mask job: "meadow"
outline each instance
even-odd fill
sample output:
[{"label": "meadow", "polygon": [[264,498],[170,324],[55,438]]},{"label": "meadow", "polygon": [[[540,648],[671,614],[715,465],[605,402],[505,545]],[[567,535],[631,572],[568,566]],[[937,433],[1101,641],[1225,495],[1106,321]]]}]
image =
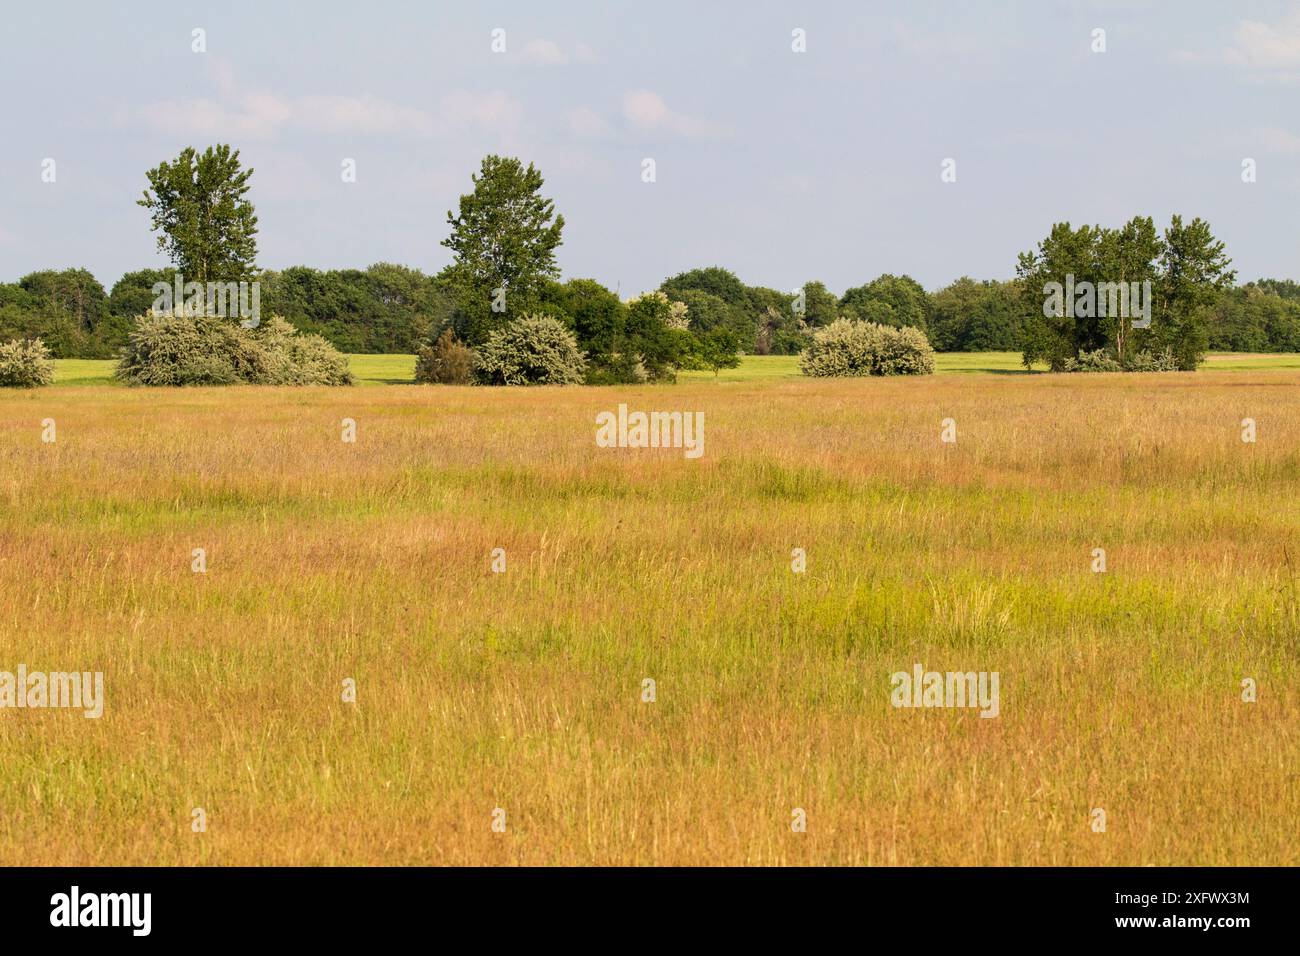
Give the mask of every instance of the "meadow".
[{"label": "meadow", "polygon": [[[685,374],[676,386],[508,389],[446,387],[131,389],[106,382],[110,363],[60,362],[54,388],[0,394],[0,668],[103,671],[108,704],[98,721],[67,710],[0,710],[0,859],[7,864],[862,864],[1299,864],[1300,755],[1300,356],[1214,356],[1198,374],[1025,375],[1013,353],[939,356],[939,374],[927,379],[807,380],[791,358],[749,358],[736,371]],[[704,411],[705,454],[595,447],[594,416],[624,402],[634,409]],[[1000,716],[983,720],[973,710],[892,708],[889,675],[919,663],[927,669],[1000,672]],[[362,386],[408,381],[411,356],[353,356]],[[940,442],[940,421],[955,420],[957,443]],[[1257,442],[1240,440],[1245,417],[1257,421]],[[193,809],[206,811],[207,832],[192,832]],[[206,572],[192,571],[193,549],[206,550]],[[506,550],[505,573],[491,570],[494,548]],[[356,442],[341,441],[343,419],[356,422]],[[57,441],[40,440],[46,418],[57,422]],[[791,831],[794,810],[806,812],[807,832]],[[806,571],[792,571],[793,549],[805,549]],[[1259,688],[1255,703],[1241,699],[1247,677]],[[1095,548],[1106,550],[1106,572],[1093,572]]]}]

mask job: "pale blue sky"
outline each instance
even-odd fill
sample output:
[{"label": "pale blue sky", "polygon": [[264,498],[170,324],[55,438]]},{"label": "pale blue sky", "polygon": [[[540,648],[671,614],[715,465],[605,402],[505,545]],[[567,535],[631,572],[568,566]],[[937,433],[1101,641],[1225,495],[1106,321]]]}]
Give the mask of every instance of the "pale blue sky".
[{"label": "pale blue sky", "polygon": [[[1055,220],[1118,224],[1133,214],[1203,216],[1227,243],[1241,279],[1300,276],[1300,2],[795,2],[511,3],[55,2],[8,5],[0,45],[0,84],[5,100],[0,168],[0,279],[10,281],[36,268],[86,266],[108,287],[126,270],[161,264],[138,199],[147,169],[186,146],[230,141],[252,167],[262,266],[360,267],[384,259],[435,271],[448,261],[445,218],[485,152],[509,153],[538,164],[567,223],[560,261],[565,277],[591,277],[632,294],[686,268],[720,263],[748,282],[787,289],[817,277],[837,292],[885,272],[910,273],[932,290],[961,275],[1003,278]],[[939,164],[947,156],[957,161],[957,183],[942,183]],[[1258,161],[1258,182],[1240,181],[1244,157]],[[343,158],[357,160],[357,183],[340,181]],[[193,28],[206,29],[207,53],[191,52]],[[1092,29],[1106,29],[1106,53],[1091,53]],[[644,157],[657,161],[657,182],[640,181]],[[45,157],[57,161],[57,182],[40,181]],[[807,53],[790,50],[794,28],[806,30]],[[505,29],[506,53],[491,52],[492,29]]]}]

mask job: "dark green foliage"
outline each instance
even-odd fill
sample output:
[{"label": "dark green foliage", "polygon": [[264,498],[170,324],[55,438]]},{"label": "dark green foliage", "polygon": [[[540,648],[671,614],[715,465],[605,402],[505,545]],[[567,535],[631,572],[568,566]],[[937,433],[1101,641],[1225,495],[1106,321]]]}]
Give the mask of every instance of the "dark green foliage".
[{"label": "dark green foliage", "polygon": [[965,276],[930,296],[932,308],[930,338],[937,351],[1013,351],[1021,348],[1021,319],[1017,284],[1010,282],[985,281],[979,282]]},{"label": "dark green foliage", "polygon": [[808,281],[801,287],[804,297],[804,321],[812,328],[823,327],[839,317],[839,301],[821,281]]},{"label": "dark green foliage", "polygon": [[124,274],[113,286],[108,299],[108,328],[102,340],[115,351],[124,345],[137,317],[150,310],[159,297],[154,291],[154,286],[160,284],[173,286],[177,271],[173,266],[160,269],[144,269]]},{"label": "dark green foliage", "polygon": [[[1129,355],[1145,351],[1154,354],[1172,353],[1180,369],[1193,370],[1202,359],[1209,342],[1207,329],[1214,304],[1235,278],[1222,243],[1214,239],[1207,223],[1197,218],[1186,224],[1176,215],[1162,236],[1157,235],[1151,218],[1136,217],[1119,230],[1087,225],[1074,230],[1068,223],[1057,223],[1035,251],[1021,254],[1017,272],[1021,285],[1024,363],[1044,362],[1058,372],[1081,354],[1103,349],[1113,352],[1120,365],[1127,368]],[[1070,285],[1082,289],[1084,281],[1099,289],[1107,283],[1150,283],[1150,325],[1146,328],[1133,328],[1134,316],[1101,315],[1098,307],[1090,315],[1053,306],[1045,306],[1048,284]]]},{"label": "dark green foliage", "polygon": [[672,310],[669,298],[662,291],[644,295],[628,303],[623,349],[624,355],[637,355],[648,381],[674,381],[677,370],[687,364],[694,347],[694,338],[688,330],[671,327],[669,323]]},{"label": "dark green foliage", "polygon": [[340,270],[320,271],[302,265],[260,275],[263,311],[281,315],[300,330],[321,335],[345,353],[411,353],[451,323],[452,305],[447,295],[440,291],[434,278],[410,267],[378,262],[365,270]]},{"label": "dark green foliage", "polygon": [[697,337],[693,366],[698,368],[713,371],[716,377],[720,369],[737,368],[741,362],[738,353],[738,346],[734,333],[725,328],[716,328]]},{"label": "dark green foliage", "polygon": [[913,327],[925,332],[929,329],[930,299],[921,285],[908,276],[884,274],[866,285],[848,289],[840,301],[840,313],[847,317],[895,327]]},{"label": "dark green foliage", "polygon": [[[729,270],[714,266],[680,273],[661,284],[660,289],[671,301],[680,301],[687,305],[690,330],[697,334],[721,328],[731,332],[742,351],[757,354],[796,354],[808,344],[808,320],[796,312],[797,292],[786,293],[776,289],[747,286]],[[805,291],[805,313],[816,314],[817,324],[834,318],[835,298],[819,283],[809,283]]]},{"label": "dark green foliage", "polygon": [[453,326],[459,337],[473,347],[516,317],[545,307],[546,284],[560,277],[554,251],[561,244],[564,217],[555,213],[553,201],[540,196],[545,179],[531,163],[526,167],[516,158],[489,155],[483,159],[479,173],[473,176],[474,190],[460,197],[458,213],[446,213],[451,235],[441,243],[453,252],[456,260],[437,278],[454,306]]},{"label": "dark green foliage", "polygon": [[681,289],[671,293],[672,298],[685,304],[688,310],[688,321],[690,329],[697,333],[708,332],[716,328],[724,328],[736,333],[732,306],[713,294],[696,289]]},{"label": "dark green foliage", "polygon": [[1208,348],[1208,315],[1217,298],[1232,285],[1235,275],[1223,243],[1214,238],[1207,223],[1198,218],[1184,225],[1181,216],[1175,215],[1164,235],[1159,265],[1160,271],[1156,293],[1157,308],[1150,331],[1135,337],[1139,348],[1172,351],[1182,370],[1195,370]]},{"label": "dark green foliage", "polygon": [[550,297],[549,305],[570,322],[580,347],[593,356],[605,354],[620,349],[625,331],[627,309],[615,293],[591,279],[574,279],[556,289]]},{"label": "dark green foliage", "polygon": [[753,348],[755,354],[797,354],[810,343],[809,329],[802,317],[796,314],[796,293],[787,294],[773,289],[761,287],[750,287],[748,291],[751,312],[756,318],[756,336]]},{"label": "dark green foliage", "polygon": [[660,289],[671,298],[681,300],[681,293],[687,290],[694,290],[709,293],[731,306],[740,308],[748,305],[748,288],[730,271],[716,265],[706,268],[689,270],[666,280],[661,284]]},{"label": "dark green foliage", "polygon": [[55,358],[84,357],[107,357],[112,354],[112,327],[104,288],[86,269],[68,269],[63,271],[45,270],[31,273],[13,284],[0,284],[0,339],[40,337]]},{"label": "dark green foliage", "polygon": [[[692,329],[707,331],[716,327],[725,327],[733,332],[745,351],[755,352],[759,333],[759,321],[764,305],[751,294],[753,290],[746,286],[730,271],[720,267],[713,266],[681,273],[664,281],[659,288],[671,301],[681,301],[687,304],[689,311],[693,299],[699,311],[698,316],[688,311],[688,319]],[[710,297],[706,301],[691,293],[702,293]]]},{"label": "dark green foliage", "polygon": [[[1300,352],[1300,297],[1289,297],[1294,283],[1266,280],[1225,291],[1216,302],[1208,317],[1208,347],[1214,350],[1252,352]],[[1288,296],[1279,295],[1276,290],[1287,292]]]}]

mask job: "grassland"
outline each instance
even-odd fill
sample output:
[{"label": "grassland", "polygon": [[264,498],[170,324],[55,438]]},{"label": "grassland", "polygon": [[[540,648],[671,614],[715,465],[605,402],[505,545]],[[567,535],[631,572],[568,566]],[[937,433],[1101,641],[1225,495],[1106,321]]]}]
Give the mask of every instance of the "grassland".
[{"label": "grassland", "polygon": [[[751,360],[739,370],[662,387],[489,390],[452,387],[144,390],[100,385],[86,362],[59,368],[62,387],[0,395],[0,669],[103,670],[109,699],[99,721],[66,711],[0,710],[0,860],[9,864],[551,864],[1300,864],[1294,824],[1300,816],[1300,371],[1221,357],[1197,375],[1081,376],[958,373],[974,368],[1015,371],[1003,356],[959,356],[930,380],[802,380],[787,359]],[[889,674],[918,662],[933,670],[998,670],[1002,715],[988,721],[967,710],[900,710],[889,706]],[[596,448],[594,416],[617,405],[706,412],[706,454]],[[364,381],[403,379],[406,357],[354,362]],[[958,443],[939,442],[942,418],[956,419]],[[1240,441],[1241,418],[1258,420],[1258,442]],[[807,572],[791,573],[791,549],[807,549]],[[192,808],[207,810],[208,832],[191,833]],[[42,419],[57,420],[58,442],[41,443]],[[506,548],[507,572],[492,574],[489,553]],[[191,572],[192,549],[207,549],[207,573]],[[792,809],[807,810],[807,833],[790,831]],[[341,419],[357,422],[356,444],[340,441]],[[340,700],[343,679],[356,679],[357,704]],[[1106,810],[1106,833],[1089,829],[1092,808]],[[1096,547],[1107,549],[1107,573],[1089,569]],[[1258,702],[1240,700],[1245,677],[1258,682]],[[491,831],[493,808],[507,810],[507,832]],[[657,681],[657,701],[641,702],[643,679]]]}]

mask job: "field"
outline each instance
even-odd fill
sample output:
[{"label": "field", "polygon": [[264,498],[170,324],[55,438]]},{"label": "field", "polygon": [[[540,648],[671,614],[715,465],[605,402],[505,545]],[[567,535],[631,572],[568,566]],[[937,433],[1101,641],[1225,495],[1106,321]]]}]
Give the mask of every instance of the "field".
[{"label": "field", "polygon": [[[754,359],[722,375],[691,373],[674,387],[499,389],[436,387],[142,390],[106,384],[109,363],[61,362],[55,388],[0,394],[0,669],[103,671],[108,705],[98,721],[67,710],[0,710],[0,860],[7,864],[1300,864],[1300,553],[1300,356],[1216,356],[1196,375],[1028,375],[1009,353],[941,357],[939,376],[909,380],[807,380],[789,358]],[[633,409],[705,412],[705,453],[597,448],[594,416],[625,402]],[[890,673],[925,669],[999,672],[1001,713],[891,707]],[[411,356],[357,356],[353,367],[366,386],[409,379]],[[957,443],[940,442],[941,420],[956,421]],[[1258,441],[1240,440],[1245,417],[1257,421]],[[506,549],[506,572],[491,571],[492,549]],[[56,420],[57,441],[42,443],[42,420]],[[794,548],[806,550],[806,572],[791,571]],[[356,442],[341,441],[342,420],[356,421]],[[1106,550],[1106,572],[1092,572],[1094,548]],[[192,832],[194,808],[205,810],[207,832]],[[807,832],[791,831],[794,810],[806,811]],[[194,548],[206,550],[206,572],[192,571]],[[1245,678],[1257,684],[1258,701],[1242,701]]]}]

